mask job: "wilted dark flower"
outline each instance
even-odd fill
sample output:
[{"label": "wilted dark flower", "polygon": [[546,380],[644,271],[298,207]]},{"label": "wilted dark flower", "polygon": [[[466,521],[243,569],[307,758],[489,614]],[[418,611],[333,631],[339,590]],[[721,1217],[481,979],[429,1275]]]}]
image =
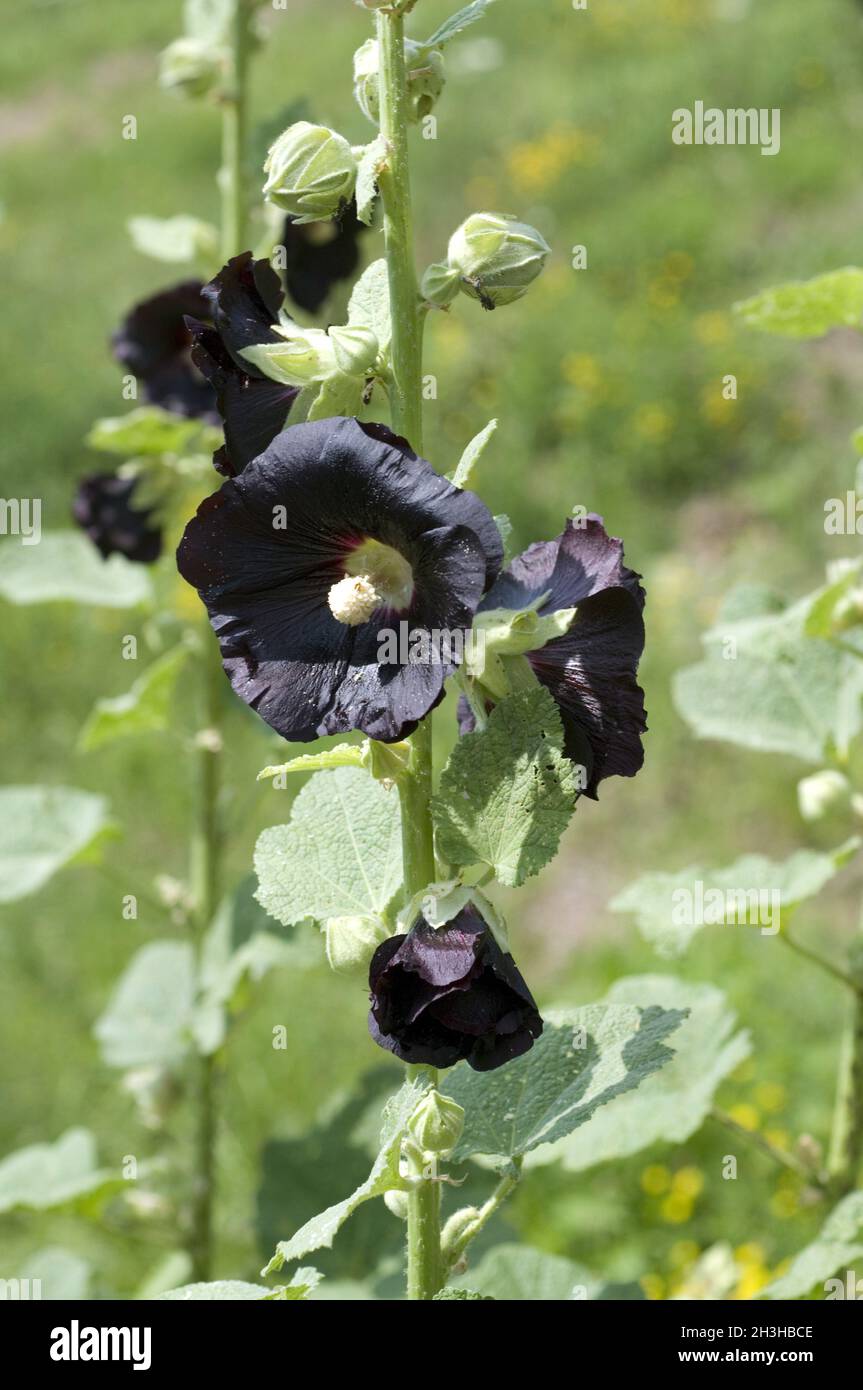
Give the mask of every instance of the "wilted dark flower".
[{"label": "wilted dark flower", "polygon": [[[640,737],[647,728],[643,693],[635,678],[644,643],[644,593],[637,574],[624,566],[622,541],[608,536],[599,517],[589,515],[580,525],[568,520],[562,535],[550,542],[535,542],[509,565],[480,605],[480,610],[536,607],[541,615],[576,606],[577,612],[567,633],[526,654],[537,679],[548,688],[560,708],[565,737],[564,752],[586,771],[585,794],[596,800],[598,782],[612,775],[634,776],[642,766],[644,755]],[[459,719],[462,732],[469,732],[475,725],[465,700],[460,701]]]},{"label": "wilted dark flower", "polygon": [[186,281],[137,304],[129,313],[111,339],[114,357],[142,384],[147,401],[177,414],[217,421],[215,391],[192,362],[192,337],[186,322],[187,315],[200,320],[210,314],[201,281]]},{"label": "wilted dark flower", "polygon": [[356,216],[356,204],[353,200],[341,216],[334,221],[299,224],[290,218],[286,219],[282,235],[285,262],[283,274],[288,297],[300,308],[314,315],[321,308],[334,284],[349,278],[356,269],[360,258],[358,235],[367,228]]},{"label": "wilted dark flower", "polygon": [[284,297],[277,275],[266,259],[254,260],[251,252],[245,252],[231,259],[211,282],[203,287],[204,316],[213,323],[200,322],[200,316],[190,315],[186,325],[193,340],[192,361],[214,389],[225,432],[225,445],[217,451],[213,462],[220,473],[229,477],[239,474],[251,460],[259,455],[284,428],[289,411],[299,391],[265,377],[240,356],[242,349],[260,343],[281,341],[271,326],[277,321]]},{"label": "wilted dark flower", "polygon": [[158,559],[162,549],[162,531],[151,524],[151,512],[136,509],[131,505],[138,478],[125,478],[113,473],[98,473],[82,478],[72,506],[73,517],[105,558],[117,552],[133,562],[150,563]]},{"label": "wilted dark flower", "polygon": [[464,1059],[477,1071],[490,1071],[528,1051],[542,1031],[543,1023],[530,992],[511,955],[504,953],[475,907],[468,906],[447,924],[433,929],[421,916],[407,935],[396,935],[377,948],[370,967],[371,1007],[368,1024],[374,1041],[406,1062],[447,1068]]},{"label": "wilted dark flower", "polygon": [[[238,476],[205,501],[187,527],[177,555],[180,573],[199,590],[221,644],[224,667],[237,694],[288,740],[308,741],[322,735],[357,729],[382,742],[402,738],[442,699],[444,682],[457,663],[448,649],[438,659],[433,635],[468,630],[481,595],[500,570],[501,539],[488,509],[475,495],[454,487],[385,427],[340,417],[290,427]],[[431,659],[412,660],[392,634],[426,634]]]}]

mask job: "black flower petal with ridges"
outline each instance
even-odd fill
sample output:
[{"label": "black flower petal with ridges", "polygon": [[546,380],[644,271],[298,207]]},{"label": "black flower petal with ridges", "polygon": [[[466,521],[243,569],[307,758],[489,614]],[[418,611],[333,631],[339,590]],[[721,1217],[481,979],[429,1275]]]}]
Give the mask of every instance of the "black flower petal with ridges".
[{"label": "black flower petal with ridges", "polygon": [[117,553],[135,562],[151,563],[158,559],[162,549],[162,531],[150,523],[151,512],[137,509],[132,505],[137,478],[124,478],[112,473],[98,473],[81,479],[72,507],[73,517],[105,558]]},{"label": "black flower petal with ridges", "polygon": [[[455,667],[446,649],[439,660],[404,660],[405,650],[380,656],[383,633],[450,633],[468,630],[482,594],[498,573],[502,557],[500,536],[489,511],[476,495],[456,488],[385,427],[338,417],[294,426],[280,434],[264,452],[204,503],[187,527],[177,555],[180,573],[198,589],[220,642],[224,667],[237,694],[286,739],[300,741],[355,729],[383,742],[405,737],[442,697],[445,680]],[[345,585],[360,590],[360,611],[342,607],[334,594]]]},{"label": "black flower petal with ridges", "polygon": [[284,281],[288,296],[294,304],[312,314],[317,313],[327,298],[334,284],[349,279],[359,265],[360,251],[356,240],[367,227],[357,218],[355,200],[339,218],[329,222],[297,224],[290,218],[286,219],[281,239],[285,250]]},{"label": "black flower petal with ridges", "polygon": [[209,312],[203,284],[188,280],[137,304],[128,314],[112,338],[112,349],[116,360],[134,376],[142,386],[147,401],[177,414],[217,422],[216,397],[212,386],[192,361],[192,337],[186,322],[187,317],[205,318]]},{"label": "black flower petal with ridges", "polygon": [[[599,781],[612,775],[634,776],[642,766],[644,755],[640,736],[647,730],[643,693],[635,678],[644,643],[644,593],[637,575],[623,564],[623,542],[608,536],[599,517],[589,515],[581,525],[568,521],[562,535],[552,541],[533,544],[510,564],[481,603],[480,610],[529,607],[548,594],[538,610],[541,615],[577,606],[577,614],[568,632],[526,655],[538,680],[547,687],[559,706],[565,734],[564,752],[587,771],[585,794],[596,800]],[[464,699],[458,707],[461,732],[473,730],[474,720]]]},{"label": "black flower petal with ridges", "polygon": [[511,955],[504,953],[478,912],[471,905],[442,927],[432,928],[421,916],[408,934],[395,935],[377,948],[370,967],[371,1007],[368,1024],[373,1040],[405,1062],[445,1068],[465,1059],[477,1071],[491,1071],[528,1051],[542,1031],[542,1020],[528,988]]},{"label": "black flower petal with ridges", "polygon": [[213,280],[203,288],[204,302],[213,327],[190,314],[186,325],[194,342],[192,361],[215,390],[218,409],[224,423],[225,445],[214,455],[214,466],[224,476],[235,477],[281,433],[299,390],[266,378],[240,356],[241,350],[259,343],[279,341],[271,326],[277,321],[284,297],[278,277],[266,259],[255,261],[249,251],[232,258]]}]

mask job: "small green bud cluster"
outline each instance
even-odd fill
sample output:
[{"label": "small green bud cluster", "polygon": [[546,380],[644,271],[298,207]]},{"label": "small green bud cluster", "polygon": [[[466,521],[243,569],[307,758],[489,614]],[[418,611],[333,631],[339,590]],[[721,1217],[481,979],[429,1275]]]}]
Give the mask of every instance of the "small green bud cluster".
[{"label": "small green bud cluster", "polygon": [[442,307],[452,302],[459,290],[477,300],[488,310],[512,303],[521,298],[542,270],[550,253],[550,246],[536,229],[510,215],[491,213],[477,213],[468,218],[450,238],[446,262],[431,264],[423,277],[422,292],[427,301]]},{"label": "small green bud cluster", "polygon": [[[407,75],[409,118],[416,124],[431,112],[445,85],[444,59],[441,50],[406,38],[404,47]],[[369,120],[377,126],[380,116],[379,93],[380,56],[378,40],[370,38],[356,52],[354,58],[354,92],[358,105]]]},{"label": "small green bud cluster", "polygon": [[160,55],[158,82],[163,88],[188,97],[205,96],[214,89],[224,76],[226,63],[226,50],[194,37],[182,37],[171,43]]},{"label": "small green bud cluster", "polygon": [[332,219],[337,216],[354,195],[358,171],[357,160],[350,145],[342,136],[326,127],[300,121],[284,131],[270,148],[264,168],[267,177],[263,192],[269,202],[288,214],[299,224]]}]

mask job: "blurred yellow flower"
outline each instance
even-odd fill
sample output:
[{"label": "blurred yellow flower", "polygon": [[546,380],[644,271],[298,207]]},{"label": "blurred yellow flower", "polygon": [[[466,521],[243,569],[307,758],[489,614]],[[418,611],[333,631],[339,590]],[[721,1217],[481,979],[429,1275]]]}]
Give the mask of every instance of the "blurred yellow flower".
[{"label": "blurred yellow flower", "polygon": [[710,346],[723,344],[731,338],[731,324],[729,316],[725,313],[720,311],[709,311],[697,315],[693,321],[693,330],[698,341],[705,345]]},{"label": "blurred yellow flower", "polygon": [[789,1219],[797,1215],[800,1208],[797,1193],[789,1188],[783,1188],[774,1193],[770,1200],[771,1211],[780,1219]]},{"label": "blurred yellow flower", "polygon": [[735,1260],[742,1265],[762,1265],[765,1260],[765,1250],[758,1242],[748,1242],[737,1247],[733,1252]]},{"label": "blurred yellow flower", "polygon": [[700,411],[702,417],[715,427],[723,427],[732,423],[736,418],[737,401],[733,399],[728,399],[724,396],[718,383],[712,383],[702,388]]},{"label": "blurred yellow flower", "polygon": [[664,1197],[660,1205],[660,1214],[662,1219],[671,1224],[681,1224],[689,1220],[692,1214],[693,1206],[693,1199],[688,1195],[674,1189],[670,1194]]},{"label": "blurred yellow flower", "polygon": [[669,1252],[669,1264],[676,1269],[681,1269],[695,1262],[700,1254],[700,1246],[692,1240],[682,1240],[674,1243]]},{"label": "blurred yellow flower", "polygon": [[790,1137],[787,1130],[780,1129],[770,1129],[764,1131],[764,1137],[772,1144],[776,1147],[784,1150],[788,1150],[790,1146]]},{"label": "blurred yellow flower", "polygon": [[636,413],[634,421],[634,427],[637,434],[643,439],[658,442],[668,437],[673,427],[673,420],[671,412],[661,404],[654,403],[641,406]]},{"label": "blurred yellow flower", "polygon": [[572,353],[564,357],[561,363],[561,373],[565,380],[582,390],[589,393],[595,393],[601,385],[602,379],[599,365],[595,357],[587,353]]},{"label": "blurred yellow flower", "polygon": [[572,127],[556,125],[535,140],[517,143],[508,154],[508,171],[515,188],[527,194],[536,194],[552,187],[570,166],[594,164],[599,156],[600,142],[594,134]]},{"label": "blurred yellow flower", "polygon": [[647,294],[648,301],[653,308],[664,310],[670,310],[678,305],[680,297],[677,282],[673,279],[665,277],[649,282]]},{"label": "blurred yellow flower", "polygon": [[668,1191],[671,1184],[671,1172],[663,1165],[650,1165],[642,1171],[640,1179],[642,1190],[650,1196],[659,1196]]},{"label": "blurred yellow flower", "polygon": [[657,1301],[663,1299],[666,1291],[666,1281],[659,1273],[649,1273],[642,1276],[639,1282],[648,1300]]},{"label": "blurred yellow flower", "polygon": [[781,1084],[774,1082],[761,1082],[754,1091],[754,1099],[758,1106],[765,1112],[769,1114],[780,1112],[785,1106],[786,1102],[786,1090]]},{"label": "blurred yellow flower", "polygon": [[753,1299],[771,1279],[770,1270],[763,1266],[753,1265],[746,1268],[734,1290],[732,1296],[735,1300],[746,1301]]},{"label": "blurred yellow flower", "polygon": [[674,1175],[672,1183],[672,1191],[677,1195],[694,1199],[698,1197],[704,1188],[704,1177],[702,1172],[694,1166],[686,1166],[677,1171]]},{"label": "blurred yellow flower", "polygon": [[682,280],[688,278],[694,270],[695,263],[691,255],[682,251],[672,251],[665,256],[663,263],[663,272],[669,278]]},{"label": "blurred yellow flower", "polygon": [[759,1127],[761,1118],[759,1110],[753,1105],[745,1102],[734,1105],[729,1110],[729,1115],[741,1127],[749,1131],[756,1131]]}]

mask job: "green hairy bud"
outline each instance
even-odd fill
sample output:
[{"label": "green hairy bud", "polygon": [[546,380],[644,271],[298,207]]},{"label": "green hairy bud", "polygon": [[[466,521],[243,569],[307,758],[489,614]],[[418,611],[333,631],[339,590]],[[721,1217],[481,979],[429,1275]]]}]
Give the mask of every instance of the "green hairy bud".
[{"label": "green hairy bud", "polygon": [[453,234],[448,246],[448,263],[451,270],[459,272],[461,290],[481,302],[484,308],[491,309],[514,302],[523,296],[542,270],[550,253],[550,247],[537,230],[509,215],[489,213],[479,213],[471,216]]},{"label": "green hairy bud", "polygon": [[210,92],[222,78],[224,71],[224,51],[196,38],[179,38],[161,53],[158,79],[161,86],[178,94],[191,97],[203,96]]},{"label": "green hairy bud", "polygon": [[367,968],[372,956],[379,945],[388,938],[389,933],[383,923],[377,918],[369,916],[348,916],[329,919],[325,925],[327,959],[332,969],[340,973],[349,973]]},{"label": "green hairy bud", "polygon": [[[405,39],[405,54],[408,87],[409,117],[417,123],[431,112],[445,85],[445,75],[443,55],[440,49],[428,47],[412,40]],[[357,102],[366,117],[376,126],[379,121],[379,46],[376,39],[370,38],[358,49],[354,57],[354,91]]]},{"label": "green hairy bud", "polygon": [[302,121],[290,126],[271,146],[264,168],[267,178],[263,191],[266,199],[290,215],[300,224],[331,219],[336,216],[354,194],[357,176],[357,161],[347,141],[333,130]]},{"label": "green hairy bud", "polygon": [[430,1091],[419,1104],[411,1117],[408,1126],[410,1134],[423,1152],[440,1154],[450,1152],[456,1145],[463,1132],[465,1113],[459,1104],[435,1089]]}]

